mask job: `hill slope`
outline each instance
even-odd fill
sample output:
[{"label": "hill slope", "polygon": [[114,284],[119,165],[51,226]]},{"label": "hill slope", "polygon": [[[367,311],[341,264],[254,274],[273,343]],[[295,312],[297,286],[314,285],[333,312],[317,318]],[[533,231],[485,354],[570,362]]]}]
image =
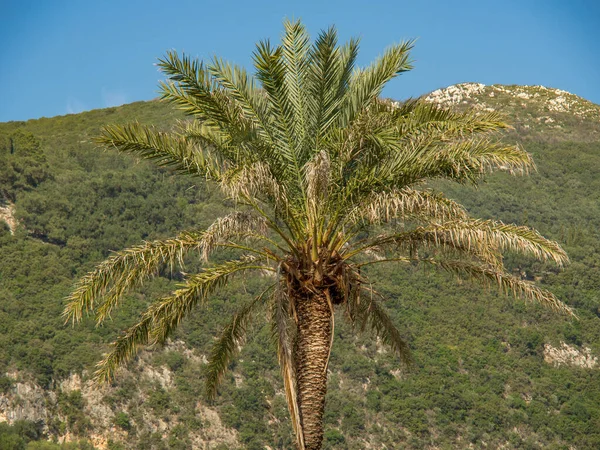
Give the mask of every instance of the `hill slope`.
[{"label": "hill slope", "polygon": [[[75,329],[61,323],[62,300],[75,280],[112,251],[192,226],[205,226],[231,204],[197,179],[178,177],[120,155],[95,149],[90,141],[102,124],[135,120],[167,127],[180,117],[160,102],[148,102],[48,119],[0,124],[0,191],[2,195],[0,230],[0,375],[0,434],[0,443],[52,438],[62,441],[90,440],[97,448],[212,448],[291,449],[291,430],[269,331],[258,326],[232,369],[215,404],[207,405],[201,396],[204,355],[232,306],[260,289],[260,280],[247,279],[218,294],[208,310],[193,314],[167,348],[147,351],[111,387],[96,392],[85,379],[105,347],[150,300],[177,282],[178,274],[166,274],[126,299],[124,310],[105,327],[96,330],[91,322]],[[600,163],[600,107],[563,91],[540,87],[490,86],[468,83],[432,92],[427,99],[452,106],[502,109],[515,126],[504,138],[519,142],[534,155],[539,171],[527,178],[514,178],[500,173],[492,176],[476,191],[458,186],[437,186],[467,206],[472,215],[531,225],[564,244],[573,262],[564,272],[508,255],[507,266],[527,279],[535,279],[577,309],[581,321],[568,321],[533,305],[513,301],[441,273],[392,266],[371,271],[393,317],[410,341],[418,366],[410,373],[398,371],[399,361],[368,336],[357,342],[343,323],[338,326],[332,358],[326,417],[326,449],[386,448],[556,448],[594,449],[600,447],[600,180],[596,173]]]}]

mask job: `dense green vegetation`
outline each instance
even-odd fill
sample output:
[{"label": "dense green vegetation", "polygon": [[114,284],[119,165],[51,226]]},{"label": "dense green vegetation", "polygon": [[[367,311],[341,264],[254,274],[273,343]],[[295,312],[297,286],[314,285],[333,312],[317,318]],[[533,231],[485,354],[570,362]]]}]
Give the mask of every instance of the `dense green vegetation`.
[{"label": "dense green vegetation", "polygon": [[0,424],[0,450],[93,450],[94,448],[88,441],[84,440],[60,444],[52,442],[48,442],[42,428],[41,423],[37,423],[25,420],[17,420],[11,426],[4,422]]},{"label": "dense green vegetation", "polygon": [[[337,324],[326,415],[326,449],[362,449],[365,439],[377,447],[397,448],[402,442],[408,448],[485,446],[513,448],[592,449],[600,447],[600,370],[550,365],[542,360],[545,343],[558,347],[561,341],[600,354],[600,181],[596,175],[600,162],[600,144],[590,139],[572,142],[558,129],[533,134],[521,143],[534,155],[539,171],[524,179],[495,174],[477,191],[443,185],[444,192],[465,204],[474,215],[530,225],[563,244],[573,261],[563,273],[538,263],[508,258],[508,267],[529,279],[536,279],[577,310],[580,321],[566,320],[536,306],[508,299],[467,282],[459,285],[448,275],[418,268],[379,267],[373,279],[381,280],[376,288],[390,300],[387,306],[400,330],[406,330],[417,364],[411,372],[396,372],[400,362],[372,339],[356,340],[343,323]],[[99,151],[89,142],[102,124],[135,120],[169,126],[176,118],[165,105],[149,102],[49,119],[0,124],[0,188],[6,200],[14,202],[20,224],[15,235],[0,221],[0,373],[17,370],[49,389],[72,372],[92,369],[107,343],[154,297],[174,284],[179,275],[167,273],[128,298],[123,309],[102,328],[64,326],[60,314],[73,281],[114,250],[191,226],[205,226],[229,204],[197,179],[173,176],[112,152]],[[174,373],[174,389],[164,389],[157,383],[124,377],[104,401],[115,414],[115,426],[122,430],[128,443],[111,442],[111,448],[189,448],[190,434],[210,425],[196,415],[196,403],[202,399],[202,366],[175,350],[151,353],[150,363],[157,367],[167,365]],[[284,398],[278,394],[282,387],[268,329],[257,325],[215,402],[224,425],[236,429],[243,449],[289,448],[292,443]],[[177,336],[199,355],[205,354],[227,316],[259,289],[258,280],[244,279],[217,295],[207,312],[197,313],[184,323]],[[61,423],[48,424],[51,435],[67,428],[83,437],[89,432],[76,395],[60,399]],[[173,425],[165,436],[143,429],[142,409],[147,407]],[[38,438],[2,424],[0,442],[23,442],[20,448]],[[0,394],[13,392],[13,379],[0,376]],[[592,124],[570,119],[569,128],[587,130]],[[140,385],[146,394],[143,401],[137,389]]]}]

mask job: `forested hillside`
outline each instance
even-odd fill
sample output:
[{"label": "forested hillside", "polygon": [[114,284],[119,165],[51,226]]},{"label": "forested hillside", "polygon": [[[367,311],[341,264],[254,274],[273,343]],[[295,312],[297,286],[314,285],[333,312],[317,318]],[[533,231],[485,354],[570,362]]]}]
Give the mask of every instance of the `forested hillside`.
[{"label": "forested hillside", "polygon": [[[62,322],[63,301],[75,281],[116,249],[172,234],[179,229],[205,226],[234,205],[200,179],[178,176],[114,152],[97,149],[91,141],[103,124],[137,121],[166,128],[182,117],[160,102],[138,103],[62,117],[0,124],[0,450],[77,448],[142,449],[289,449],[294,445],[270,328],[256,325],[213,405],[202,397],[205,354],[235,306],[262,290],[261,278],[244,278],[216,295],[208,308],[193,313],[166,348],[146,350],[111,386],[97,390],[86,380],[106,347],[150,301],[174,286],[182,275],[168,271],[127,298],[124,308],[106,325],[97,329],[91,320],[75,328]],[[464,84],[433,92],[426,99],[456,108],[501,109],[514,126],[503,139],[517,141],[533,155],[539,170],[524,178],[500,173],[489,176],[478,189],[440,184],[433,187],[462,202],[474,216],[530,225],[563,245],[572,261],[564,271],[509,254],[506,264],[517,275],[539,283],[575,309],[580,320],[572,320],[452,276],[420,267],[391,265],[372,268],[368,276],[388,299],[386,306],[412,348],[416,365],[403,371],[397,358],[367,334],[358,343],[346,324],[337,322],[325,419],[325,449],[442,449],[463,448],[548,449],[600,449],[600,143],[600,107],[563,91],[537,87]]]}]

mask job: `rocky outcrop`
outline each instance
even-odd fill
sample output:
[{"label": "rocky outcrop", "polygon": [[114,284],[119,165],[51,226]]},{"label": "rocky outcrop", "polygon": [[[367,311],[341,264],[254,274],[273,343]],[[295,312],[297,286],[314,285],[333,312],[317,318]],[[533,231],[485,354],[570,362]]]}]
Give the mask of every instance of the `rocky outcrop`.
[{"label": "rocky outcrop", "polygon": [[[132,437],[126,430],[116,424],[116,417],[119,412],[133,417],[132,411],[136,410],[135,419],[131,419],[135,429],[134,434],[159,433],[166,439],[179,422],[176,416],[166,418],[159,415],[146,404],[148,386],[156,386],[168,393],[176,388],[175,374],[166,366],[156,367],[150,364],[150,352],[142,352],[136,364],[131,367],[131,371],[122,370],[115,385],[99,387],[84,375],[72,374],[66,379],[54,383],[54,388],[46,390],[27,378],[26,374],[18,372],[10,372],[5,374],[13,383],[8,392],[0,395],[0,422],[11,424],[18,420],[26,420],[42,424],[42,431],[50,438],[62,443],[86,438],[99,450],[107,449],[109,440],[125,443],[126,448]],[[206,425],[199,430],[190,431],[188,437],[194,448],[201,450],[210,450],[219,446],[234,449],[239,447],[237,431],[227,427],[222,423],[217,411],[199,401],[196,406],[196,416]],[[81,412],[90,425],[84,434],[68,425],[74,421],[68,417],[68,413],[60,404],[72,394],[81,398]],[[131,400],[115,405],[110,403],[110,399],[122,387],[121,382],[129,378],[137,380],[129,396]],[[203,359],[197,356],[181,342],[175,342],[167,345],[163,351],[180,351],[193,364],[204,364]],[[57,423],[64,425],[57,427]]]},{"label": "rocky outcrop", "polygon": [[447,107],[453,107],[463,105],[470,105],[483,110],[501,110],[508,106],[520,108],[533,108],[542,113],[567,113],[583,119],[600,119],[600,106],[564,90],[539,86],[528,86],[486,85],[479,83],[462,83],[433,91],[423,98],[427,101]]},{"label": "rocky outcrop", "polygon": [[35,422],[42,421],[46,422],[48,417],[48,403],[56,402],[56,395],[43,389],[34,383],[23,380],[18,372],[10,372],[5,375],[14,382],[11,390],[5,394],[0,394],[0,422],[6,422],[11,424],[18,420],[27,420]]},{"label": "rocky outcrop", "polygon": [[485,85],[480,83],[463,83],[461,84],[453,85],[443,89],[439,89],[432,92],[427,96],[425,98],[426,101],[439,104],[447,107],[460,104],[464,102],[466,103],[468,99],[472,99],[476,95],[482,93],[485,88]]},{"label": "rocky outcrop", "polygon": [[5,222],[8,226],[11,234],[15,235],[14,234],[18,224],[17,220],[15,217],[15,205],[9,202],[5,204],[0,203],[0,221]]},{"label": "rocky outcrop", "polygon": [[544,349],[544,359],[546,363],[554,365],[555,367],[564,366],[568,366],[592,369],[596,367],[598,363],[598,358],[591,353],[591,349],[587,347],[580,349],[562,342],[559,347],[554,347],[549,344],[545,344]]}]

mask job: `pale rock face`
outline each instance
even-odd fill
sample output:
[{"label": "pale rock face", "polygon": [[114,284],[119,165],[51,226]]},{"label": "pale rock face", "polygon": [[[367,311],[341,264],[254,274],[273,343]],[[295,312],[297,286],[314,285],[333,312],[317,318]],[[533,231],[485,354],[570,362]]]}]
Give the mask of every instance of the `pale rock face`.
[{"label": "pale rock face", "polygon": [[556,94],[561,95],[567,95],[571,96],[574,94],[572,94],[567,91],[559,89],[553,89]]},{"label": "pale rock face", "polygon": [[79,374],[72,374],[68,379],[62,380],[59,384],[61,390],[66,393],[69,393],[75,390],[82,390],[82,382],[81,378]]},{"label": "pale rock face", "polygon": [[571,104],[570,103],[566,98],[562,96],[559,96],[554,99],[552,99],[548,100],[548,109],[552,111],[561,112],[568,112],[570,109]]},{"label": "pale rock face", "polygon": [[236,430],[228,428],[223,425],[220,418],[216,412],[200,403],[198,403],[196,407],[196,412],[203,422],[208,423],[209,427],[205,427],[205,436],[201,439],[190,436],[194,445],[194,448],[203,449],[212,449],[220,445],[225,444],[229,448],[239,448],[238,438]]},{"label": "pale rock face", "polygon": [[0,422],[6,422],[11,424],[18,420],[26,420],[35,421],[47,417],[45,391],[42,388],[32,383],[19,380],[18,374],[12,373],[5,374],[15,381],[12,391],[6,394],[0,394]]},{"label": "pale rock face", "polygon": [[146,367],[143,373],[143,376],[152,382],[158,383],[162,388],[166,390],[170,389],[174,387],[173,374],[167,366],[162,366],[158,369],[150,367]]},{"label": "pale rock face", "polygon": [[241,374],[234,372],[233,375],[236,388],[240,388],[242,385],[244,381],[244,380]]},{"label": "pale rock face", "polygon": [[501,105],[507,103],[512,106],[520,105],[524,108],[531,106],[543,111],[554,113],[567,113],[582,118],[600,118],[600,107],[575,95],[563,90],[536,85],[532,86],[513,86],[493,85],[487,86],[480,83],[462,83],[433,91],[428,95],[424,97],[425,101],[432,102],[444,107],[452,107],[458,105],[469,104],[473,107],[482,111],[494,111],[500,101]]},{"label": "pale rock face", "polygon": [[16,229],[18,224],[18,222],[15,217],[15,209],[14,204],[9,202],[5,205],[0,205],[0,221],[4,221],[8,226],[11,234],[14,235]]},{"label": "pale rock face", "polygon": [[544,359],[546,363],[551,364],[557,367],[562,366],[571,366],[591,369],[597,366],[598,362],[598,358],[591,353],[591,349],[586,347],[580,350],[575,347],[562,342],[560,347],[554,347],[549,344],[545,344],[544,349]]},{"label": "pale rock face", "polygon": [[[79,391],[85,402],[84,413],[91,423],[93,432],[85,436],[98,450],[107,450],[109,439],[124,442],[128,439],[127,433],[114,424],[115,412],[104,400],[118,388],[118,380],[134,376],[148,383],[160,385],[167,392],[175,388],[175,376],[166,365],[156,368],[148,364],[149,354],[142,352],[135,366],[135,376],[128,369],[122,369],[117,380],[117,386],[108,386],[98,387],[84,375],[84,379],[78,374],[71,374],[67,379],[56,381],[54,390],[46,390],[32,382],[27,381],[26,375],[18,372],[5,373],[14,381],[13,388],[6,394],[0,394],[0,421],[12,424],[17,420],[23,419],[43,423],[43,432],[51,434],[47,424],[55,417],[66,423],[67,418],[61,416],[58,406],[58,394]],[[194,449],[211,450],[221,445],[233,449],[240,448],[236,430],[227,428],[221,421],[217,411],[198,402],[196,410],[199,417],[211,426],[189,433]],[[161,433],[165,438],[172,428],[178,425],[178,421],[174,419],[168,422],[156,416],[151,408],[146,408],[142,405],[137,407],[142,416],[133,423],[137,429]],[[203,365],[203,358],[197,356],[180,341],[169,343],[164,351],[179,351],[193,364]],[[80,439],[82,436],[74,436],[68,428],[63,434],[49,436],[61,443]],[[146,393],[139,385],[132,393],[134,404],[144,398]],[[122,403],[119,409],[128,414],[130,403]]]},{"label": "pale rock face", "polygon": [[376,343],[376,352],[379,354],[385,354],[388,352],[388,348],[387,347],[383,342],[379,336],[377,336]]},{"label": "pale rock face", "polygon": [[395,378],[399,380],[402,379],[403,372],[399,369],[393,369],[395,370],[390,370],[390,374]]},{"label": "pale rock face", "polygon": [[484,89],[486,85],[479,83],[462,83],[464,84],[452,85],[447,88],[434,91],[425,98],[426,101],[441,104],[446,106],[459,104],[465,102],[465,100],[470,98],[475,94],[480,94]]}]

